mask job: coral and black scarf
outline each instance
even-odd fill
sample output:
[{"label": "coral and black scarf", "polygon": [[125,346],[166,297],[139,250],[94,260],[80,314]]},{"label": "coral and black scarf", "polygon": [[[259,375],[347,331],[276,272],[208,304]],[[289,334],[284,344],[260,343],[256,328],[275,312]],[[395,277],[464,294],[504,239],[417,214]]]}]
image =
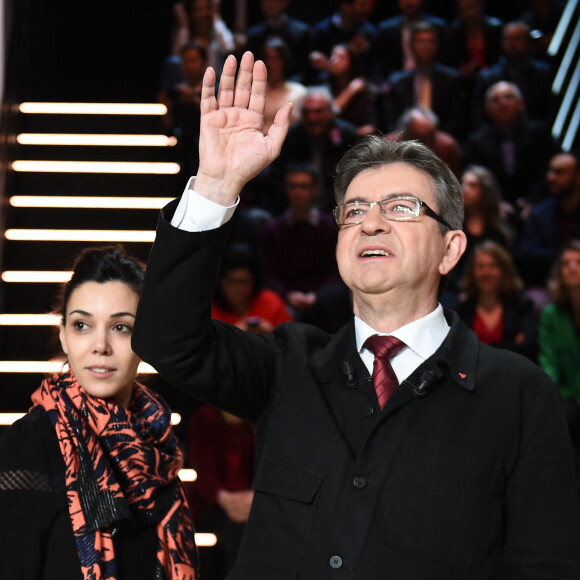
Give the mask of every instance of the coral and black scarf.
[{"label": "coral and black scarf", "polygon": [[117,527],[137,514],[138,520],[155,522],[155,503],[160,492],[169,490],[174,496],[171,506],[156,522],[158,535],[157,568],[152,577],[169,580],[195,580],[196,554],[193,526],[183,486],[178,479],[178,472],[183,463],[183,456],[170,426],[170,411],[158,396],[142,385],[135,383],[129,410],[121,407],[108,400],[93,397],[81,388],[71,371],[46,379],[32,397],[32,402],[46,410],[54,427],[66,466],[66,487],[70,516],[84,578],[93,580],[118,579],[113,537]]}]

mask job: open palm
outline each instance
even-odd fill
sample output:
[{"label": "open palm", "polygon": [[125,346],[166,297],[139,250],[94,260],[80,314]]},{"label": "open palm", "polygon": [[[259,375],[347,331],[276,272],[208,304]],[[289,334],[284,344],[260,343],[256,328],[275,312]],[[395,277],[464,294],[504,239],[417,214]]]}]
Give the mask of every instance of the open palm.
[{"label": "open palm", "polygon": [[201,103],[200,160],[196,189],[201,193],[207,187],[234,199],[248,181],[260,172],[278,156],[288,129],[291,104],[287,104],[279,110],[267,135],[263,135],[263,117],[267,75],[264,63],[260,61],[255,62],[252,54],[248,52],[242,57],[236,81],[236,59],[230,55],[224,65],[216,98],[215,93],[215,72],[209,67],[204,76]]}]

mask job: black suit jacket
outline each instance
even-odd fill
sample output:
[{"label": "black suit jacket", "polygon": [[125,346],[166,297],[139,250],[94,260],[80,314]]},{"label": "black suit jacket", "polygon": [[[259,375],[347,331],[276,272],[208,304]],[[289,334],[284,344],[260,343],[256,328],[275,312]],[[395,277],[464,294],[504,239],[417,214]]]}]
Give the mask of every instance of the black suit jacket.
[{"label": "black suit jacket", "polygon": [[258,450],[254,500],[237,561],[228,578],[239,580],[342,579],[381,580],[387,577],[406,580],[577,579],[580,575],[580,521],[569,439],[555,385],[537,366],[517,355],[483,346],[453,313],[448,313],[451,329],[439,350],[406,379],[380,412],[367,369],[357,353],[353,321],[333,336],[307,324],[285,323],[271,335],[254,335],[210,318],[211,295],[218,278],[218,259],[228,228],[196,233],[181,232],[168,225],[173,209],[165,209],[147,268],[147,277],[133,336],[134,350],[172,382],[199,398],[254,422]]},{"label": "black suit jacket", "polygon": [[[403,69],[402,28],[405,22],[405,18],[401,13],[392,17],[382,21],[378,24],[377,55],[382,80],[386,80],[392,73]],[[435,26],[439,33],[439,42],[443,44],[445,36],[445,30],[446,24],[445,20],[433,15],[422,13],[418,20],[429,22]]]},{"label": "black suit jacket", "polygon": [[[464,111],[465,103],[462,84],[457,70],[435,62],[430,73],[432,84],[432,109],[439,118],[439,129],[451,134],[456,138],[462,136],[465,115]],[[391,131],[395,126],[398,118],[406,109],[415,105],[415,70],[396,72],[390,77],[385,88],[384,106],[385,110],[385,124]]]}]

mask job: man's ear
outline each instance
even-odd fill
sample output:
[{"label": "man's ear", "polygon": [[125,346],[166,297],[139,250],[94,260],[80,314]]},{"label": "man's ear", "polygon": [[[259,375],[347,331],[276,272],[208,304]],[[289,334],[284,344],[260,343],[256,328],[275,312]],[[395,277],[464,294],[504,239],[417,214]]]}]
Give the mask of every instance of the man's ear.
[{"label": "man's ear", "polygon": [[59,337],[62,349],[65,354],[68,354],[68,350],[66,345],[66,341],[63,324],[61,323],[59,327]]},{"label": "man's ear", "polygon": [[467,239],[465,233],[460,230],[452,230],[445,233],[445,251],[439,265],[439,273],[443,276],[449,273],[459,261],[466,249],[467,243]]}]

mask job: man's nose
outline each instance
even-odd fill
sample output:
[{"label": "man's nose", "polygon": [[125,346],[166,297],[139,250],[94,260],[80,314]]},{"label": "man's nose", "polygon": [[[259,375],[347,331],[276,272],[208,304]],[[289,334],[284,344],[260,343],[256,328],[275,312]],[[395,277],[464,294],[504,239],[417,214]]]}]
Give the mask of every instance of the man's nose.
[{"label": "man's nose", "polygon": [[363,232],[368,235],[373,235],[378,232],[385,231],[390,231],[391,225],[389,221],[383,216],[380,206],[377,204],[371,207],[368,214],[361,224]]}]

